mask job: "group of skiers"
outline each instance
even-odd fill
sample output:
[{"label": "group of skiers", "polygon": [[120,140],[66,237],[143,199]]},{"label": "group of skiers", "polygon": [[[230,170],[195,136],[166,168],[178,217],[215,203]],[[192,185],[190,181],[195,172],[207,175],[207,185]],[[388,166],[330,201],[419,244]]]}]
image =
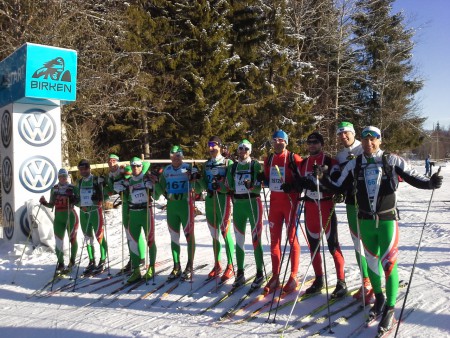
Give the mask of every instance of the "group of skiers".
[{"label": "group of skiers", "polygon": [[[244,138],[238,146],[236,162],[222,155],[222,140],[216,135],[208,140],[209,159],[199,168],[183,162],[183,151],[179,145],[170,149],[171,164],[162,169],[136,157],[132,158],[128,167],[120,168],[118,155],[111,154],[108,159],[109,175],[106,180],[91,174],[89,162],[83,160],[77,165],[82,179],[74,186],[67,182],[68,173],[64,168],[59,171],[59,183],[52,189],[50,201],[42,197],[40,202],[47,207],[55,207],[55,230],[58,271],[65,270],[62,247],[66,227],[72,244],[68,268],[74,265],[77,249],[76,234],[79,220],[72,206],[79,205],[81,227],[86,240],[89,260],[85,273],[104,270],[107,251],[107,244],[104,237],[102,202],[105,196],[118,193],[122,201],[122,220],[127,236],[130,260],[124,269],[131,272],[128,282],[132,283],[142,278],[151,279],[155,273],[156,250],[154,217],[152,203],[163,194],[167,200],[167,223],[171,238],[171,248],[174,267],[168,278],[191,279],[195,252],[194,217],[195,195],[206,191],[205,204],[206,218],[213,242],[214,266],[207,278],[220,277],[223,282],[235,276],[233,288],[245,284],[245,240],[246,226],[249,222],[257,273],[250,287],[259,288],[265,279],[262,243],[263,205],[261,198],[262,186],[270,189],[270,206],[268,214],[272,276],[263,289],[267,295],[280,287],[285,294],[296,290],[300,251],[299,234],[301,230],[309,246],[315,280],[305,293],[321,292],[325,279],[320,252],[321,239],[324,235],[336,269],[337,283],[331,297],[337,298],[347,295],[343,256],[338,239],[335,204],[345,201],[348,221],[362,278],[362,286],[354,297],[373,304],[369,316],[381,316],[379,331],[389,330],[394,321],[394,309],[398,286],[397,256],[398,252],[398,230],[395,192],[400,179],[420,189],[438,189],[442,184],[442,176],[436,173],[429,177],[418,174],[399,156],[380,150],[381,131],[374,126],[364,127],[359,142],[354,127],[350,122],[341,122],[336,131],[343,148],[334,159],[323,152],[324,138],[319,132],[312,132],[306,140],[309,155],[304,158],[287,150],[289,136],[281,129],[272,134],[273,151],[262,164],[251,158],[252,144]],[[283,256],[281,246],[283,224],[287,224],[286,237],[290,247],[290,274],[286,283],[281,285],[280,279]],[[181,268],[180,237],[181,225],[187,242],[187,260],[185,268]],[[100,246],[101,255],[99,263],[95,264],[93,241],[94,234]],[[148,269],[142,277],[140,268],[147,254],[149,258]],[[225,245],[226,265],[221,267],[222,237]],[[304,208],[305,232],[298,223]],[[233,215],[235,242],[230,231],[231,211]],[[381,278],[384,272],[386,283],[386,297],[383,293]],[[235,272],[234,257],[238,266]]]}]

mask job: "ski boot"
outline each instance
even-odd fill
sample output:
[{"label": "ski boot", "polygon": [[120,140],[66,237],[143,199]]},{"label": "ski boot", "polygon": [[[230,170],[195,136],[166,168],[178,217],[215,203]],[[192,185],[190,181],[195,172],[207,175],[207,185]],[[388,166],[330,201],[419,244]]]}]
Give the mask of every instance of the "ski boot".
[{"label": "ski boot", "polygon": [[313,283],[310,287],[305,290],[305,294],[313,294],[321,291],[324,286],[323,277],[324,276],[316,276],[316,277]]},{"label": "ski boot", "polygon": [[222,270],[221,266],[219,262],[216,262],[215,265],[211,271],[208,275],[208,279],[211,279],[217,277],[222,271]]},{"label": "ski boot", "polygon": [[374,295],[376,299],[374,304],[370,310],[368,316],[369,321],[373,320],[383,313],[385,306],[386,300],[385,302],[385,297],[383,293],[378,293]]},{"label": "ski boot", "polygon": [[172,272],[169,274],[168,279],[169,280],[173,280],[181,276],[181,267],[180,263],[175,263]]},{"label": "ski boot", "polygon": [[144,275],[143,278],[147,281],[153,278],[155,270],[154,266],[149,266],[148,270],[147,271]]},{"label": "ski boot", "polygon": [[189,261],[186,265],[185,269],[181,275],[181,279],[183,280],[187,280],[191,278],[192,276],[192,272],[193,270],[192,265]]},{"label": "ski boot", "polygon": [[365,305],[367,305],[373,302],[375,297],[374,298],[374,293],[371,284],[370,280],[368,277],[364,277],[366,278],[363,278],[363,285],[353,296],[353,298],[358,299],[362,299],[363,293],[364,291],[364,297]]},{"label": "ski boot", "polygon": [[255,278],[251,285],[251,289],[256,289],[260,287],[264,281],[264,275],[262,270],[258,270]]},{"label": "ski boot", "polygon": [[271,278],[264,288],[264,294],[266,295],[272,293],[278,288],[280,287],[279,275],[277,274],[273,274]]},{"label": "ski boot", "polygon": [[133,269],[133,273],[131,275],[127,280],[128,285],[129,284],[134,283],[138,281],[142,278],[141,275],[140,268],[138,267]]},{"label": "ski boot", "polygon": [[296,277],[291,275],[288,281],[283,287],[283,293],[290,293],[294,291],[297,288],[298,284]]},{"label": "ski boot", "polygon": [[132,271],[131,260],[129,260],[125,266],[120,270],[120,274],[127,273]]},{"label": "ski boot", "polygon": [[221,282],[224,282],[228,280],[232,277],[234,276],[234,271],[233,266],[232,264],[228,264],[225,271],[221,277]]},{"label": "ski boot", "polygon": [[64,272],[65,268],[64,263],[60,262],[59,261],[56,267],[55,273],[55,277],[56,276],[64,274]]},{"label": "ski boot", "polygon": [[95,273],[100,273],[104,271],[105,269],[105,259],[100,259],[100,260],[97,266],[93,271]]},{"label": "ski boot", "polygon": [[340,298],[346,295],[347,291],[347,289],[346,282],[343,280],[338,280],[336,286],[335,290],[331,293],[331,298]]},{"label": "ski boot", "polygon": [[394,306],[385,306],[380,322],[378,326],[378,333],[380,334],[387,332],[391,330],[395,323],[394,310]]},{"label": "ski boot", "polygon": [[85,269],[84,268],[83,275],[88,275],[92,273],[96,266],[95,267],[95,263],[94,259],[93,259],[89,261],[89,263]]},{"label": "ski boot", "polygon": [[244,270],[238,269],[237,274],[235,278],[235,280],[232,286],[234,288],[238,287],[244,284],[245,283],[245,279]]},{"label": "ski boot", "polygon": [[73,258],[72,257],[69,261],[69,262],[68,266],[64,269],[63,273],[65,274],[69,274],[71,273],[73,268],[75,265],[75,259]]}]

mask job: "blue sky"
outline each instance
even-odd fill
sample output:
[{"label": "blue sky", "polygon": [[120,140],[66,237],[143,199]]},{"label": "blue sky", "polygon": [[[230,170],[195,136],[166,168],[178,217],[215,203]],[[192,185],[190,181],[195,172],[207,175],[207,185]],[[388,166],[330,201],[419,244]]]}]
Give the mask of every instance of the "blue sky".
[{"label": "blue sky", "polygon": [[417,94],[417,99],[420,103],[422,110],[421,115],[428,118],[424,125],[425,129],[432,129],[435,124],[439,121],[441,128],[450,129],[450,88],[449,84],[450,78],[450,18],[448,13],[450,12],[450,0],[396,0],[393,5],[393,12],[404,11],[406,18],[406,23],[411,27],[416,28],[416,35],[414,39],[416,45],[413,51],[413,62],[418,68],[419,75],[425,80],[424,88]]}]

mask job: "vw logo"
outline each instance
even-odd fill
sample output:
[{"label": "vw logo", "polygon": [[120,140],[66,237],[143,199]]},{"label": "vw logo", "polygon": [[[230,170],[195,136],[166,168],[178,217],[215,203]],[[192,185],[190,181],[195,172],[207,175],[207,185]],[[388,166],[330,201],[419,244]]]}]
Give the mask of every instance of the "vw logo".
[{"label": "vw logo", "polygon": [[12,137],[12,118],[10,112],[7,110],[5,110],[2,116],[1,123],[1,137],[3,146],[6,148],[8,147],[11,141]]},{"label": "vw logo", "polygon": [[19,120],[18,125],[19,134],[24,141],[29,144],[33,146],[43,146],[51,142],[54,138],[56,134],[56,126],[55,122],[49,113],[41,109],[30,109],[22,114]]},{"label": "vw logo", "polygon": [[14,232],[14,212],[12,209],[11,205],[7,202],[4,206],[3,215],[3,219],[4,233],[9,241],[10,240],[11,240],[13,236]]},{"label": "vw logo", "polygon": [[47,191],[56,183],[57,175],[57,171],[56,167],[53,162],[49,159],[43,156],[34,156],[29,158],[23,162],[19,170],[19,179],[24,188],[29,191],[35,193],[41,193]]},{"label": "vw logo", "polygon": [[13,182],[12,175],[13,177],[13,171],[12,164],[10,158],[6,156],[3,160],[2,163],[2,186],[5,192],[5,193],[9,194],[11,190]]},{"label": "vw logo", "polygon": [[27,238],[29,235],[31,230],[30,227],[29,221],[27,215],[28,217],[28,214],[26,206],[23,209],[22,213],[20,215],[20,227],[22,231],[22,232]]}]

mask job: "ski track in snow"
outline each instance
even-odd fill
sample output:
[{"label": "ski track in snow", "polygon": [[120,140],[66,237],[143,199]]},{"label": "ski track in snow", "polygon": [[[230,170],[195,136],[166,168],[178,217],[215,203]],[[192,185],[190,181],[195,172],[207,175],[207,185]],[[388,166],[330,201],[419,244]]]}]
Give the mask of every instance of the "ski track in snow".
[{"label": "ski track in snow", "polygon": [[[216,292],[206,292],[213,289],[215,281],[209,283],[190,297],[185,297],[171,306],[180,296],[196,288],[204,281],[213,264],[213,253],[211,239],[204,214],[195,218],[196,253],[195,265],[209,264],[194,274],[193,283],[187,281],[181,284],[169,295],[152,306],[149,306],[174,284],[169,284],[154,294],[127,307],[129,303],[162,283],[171,270],[166,270],[155,277],[155,283],[144,284],[129,293],[122,293],[115,301],[111,302],[115,295],[105,295],[122,285],[121,281],[91,293],[88,292],[102,285],[98,284],[73,291],[58,292],[49,297],[26,297],[45,284],[53,273],[56,260],[55,254],[38,249],[34,251],[26,250],[20,270],[15,272],[24,245],[13,245],[0,240],[0,331],[2,337],[175,337],[206,337],[214,335],[232,337],[280,336],[279,330],[284,326],[291,310],[291,305],[278,311],[275,323],[266,323],[268,311],[261,313],[253,321],[235,324],[236,320],[242,319],[263,303],[261,302],[236,315],[231,321],[216,322],[219,316],[234,305],[248,289],[248,285],[212,309],[201,315],[196,315],[230,289],[230,283],[224,285]],[[406,310],[414,306],[414,310],[400,326],[399,337],[450,337],[450,167],[443,167],[441,172],[444,177],[443,188],[435,191],[423,237],[419,256],[407,301]],[[398,195],[400,214],[399,272],[401,280],[409,280],[430,197],[432,191],[415,189],[405,183],[401,183]],[[336,208],[339,224],[339,237],[346,264],[346,278],[349,289],[358,287],[360,282],[359,272],[347,226],[344,205],[339,203]],[[122,252],[122,231],[120,209],[106,212],[107,235],[113,275],[121,268]],[[313,321],[327,313],[326,309],[298,323],[298,319],[327,301],[324,293],[296,303],[290,323],[299,326]],[[170,237],[166,226],[164,210],[156,209],[156,244],[158,249],[157,262],[170,258]],[[358,314],[346,324],[341,324],[333,328],[334,334],[323,334],[330,337],[345,337],[362,321],[363,314]],[[254,259],[251,247],[251,238],[248,224],[246,238],[246,277],[254,274]],[[316,323],[304,331],[286,331],[285,337],[306,337],[329,323],[327,318],[323,323]],[[305,241],[301,235],[301,252],[299,274],[304,275],[311,259]],[[337,280],[331,256],[326,249],[326,259],[329,287],[332,291]],[[266,271],[271,269],[269,246],[265,225],[262,237]],[[181,263],[184,268],[187,248],[185,238],[181,233]],[[376,325],[362,331],[358,337],[373,337],[376,330]],[[351,301],[349,297],[330,306],[331,312]],[[332,322],[345,313],[353,311],[354,306],[331,317]],[[167,261],[157,268],[157,272],[173,264]],[[261,291],[256,291],[242,305],[255,298]],[[81,262],[80,275],[88,259],[84,257]],[[398,318],[403,300],[396,307],[396,317]],[[80,254],[82,243],[81,229],[78,233]],[[198,208],[204,212],[204,203],[196,202]],[[69,281],[65,280],[55,284],[55,289]],[[224,266],[226,254],[222,248],[222,262]],[[307,280],[313,276],[311,267],[307,274]],[[416,170],[423,172],[423,166],[420,162]],[[288,299],[293,299],[295,295],[289,295]],[[15,284],[10,283],[15,276]],[[271,319],[275,316],[272,310]]]}]

